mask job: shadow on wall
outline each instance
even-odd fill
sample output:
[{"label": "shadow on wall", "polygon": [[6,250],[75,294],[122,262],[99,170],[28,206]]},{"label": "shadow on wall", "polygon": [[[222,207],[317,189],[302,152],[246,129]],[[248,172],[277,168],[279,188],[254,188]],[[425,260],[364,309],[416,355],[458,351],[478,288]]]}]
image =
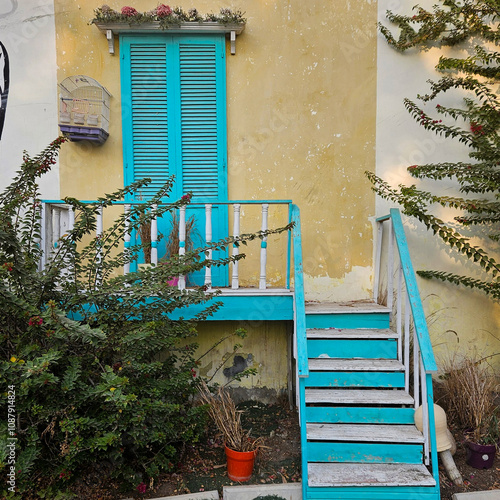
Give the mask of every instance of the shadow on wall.
[{"label": "shadow on wall", "polygon": [[239,355],[234,356],[233,362],[233,366],[225,368],[223,371],[224,376],[230,379],[234,378],[238,374],[243,372],[247,368],[251,366],[253,362],[253,358],[252,354],[249,354],[246,359],[243,356]]},{"label": "shadow on wall", "polygon": [[10,75],[9,60],[7,51],[5,47],[1,41],[0,43],[0,70],[1,74],[0,81],[0,141],[1,139],[4,125],[9,89],[9,83]]}]

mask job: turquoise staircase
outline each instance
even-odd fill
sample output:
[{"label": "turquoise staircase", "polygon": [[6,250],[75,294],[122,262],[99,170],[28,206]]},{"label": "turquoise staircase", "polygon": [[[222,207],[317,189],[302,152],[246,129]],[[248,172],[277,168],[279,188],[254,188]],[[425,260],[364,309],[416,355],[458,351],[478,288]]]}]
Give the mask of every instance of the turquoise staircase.
[{"label": "turquoise staircase", "polygon": [[[390,226],[389,236],[379,232],[380,246],[385,238],[389,257],[386,277],[389,295],[393,294],[392,276],[394,268],[392,242],[396,242],[398,259],[396,265],[398,283],[394,311],[391,303],[384,307],[373,301],[337,303],[305,304],[301,295],[302,281],[300,243],[300,217],[296,208],[294,213],[295,227],[294,250],[295,264],[295,325],[302,454],[303,499],[365,499],[438,500],[440,496],[435,438],[431,374],[436,368],[407,248],[399,212],[395,210],[378,222]],[[421,433],[414,424],[414,412],[419,405],[423,405],[424,429]]]}]

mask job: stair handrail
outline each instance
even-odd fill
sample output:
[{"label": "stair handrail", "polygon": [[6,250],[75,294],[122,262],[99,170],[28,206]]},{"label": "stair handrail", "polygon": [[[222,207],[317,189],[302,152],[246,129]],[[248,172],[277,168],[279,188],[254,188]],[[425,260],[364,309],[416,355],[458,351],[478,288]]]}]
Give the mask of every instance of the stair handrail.
[{"label": "stair handrail", "polygon": [[291,209],[291,219],[294,224],[292,232],[293,238],[294,283],[294,312],[295,344],[297,365],[298,377],[308,377],[309,373],[307,347],[306,329],[304,284],[303,271],[302,246],[300,210],[297,205],[292,204]]},{"label": "stair handrail", "polygon": [[[413,319],[414,333],[413,338],[418,342],[417,351],[418,361],[414,358],[414,378],[416,383],[419,376],[419,369],[422,380],[421,386],[422,396],[424,446],[425,463],[429,466],[429,458],[432,458],[432,472],[437,485],[439,484],[438,460],[437,456],[434,417],[432,374],[438,371],[427,326],[423,306],[418,289],[416,277],[411,260],[409,249],[399,209],[393,208],[388,215],[375,219],[379,225],[379,237],[377,243],[375,281],[375,297],[377,301],[380,277],[382,234],[382,226],[384,222],[390,221],[388,272],[388,307],[392,308],[393,281],[392,276],[393,263],[392,240],[396,242],[400,264],[400,283],[402,275],[406,289],[406,303],[410,310]],[[400,292],[398,287],[398,303],[396,307],[399,316],[401,315]],[[405,330],[409,330],[409,316],[405,312]],[[415,403],[418,407],[418,390],[414,388]],[[405,367],[405,379],[408,375],[408,368]],[[408,391],[408,383],[406,379],[405,387]],[[404,356],[409,356],[409,350]],[[399,328],[400,322],[397,329],[400,336]],[[398,323],[402,319],[398,317]],[[398,344],[402,341],[400,337]]]},{"label": "stair handrail", "polygon": [[418,288],[415,274],[411,260],[407,241],[401,217],[400,211],[394,208],[390,210],[390,216],[400,260],[409,300],[412,313],[415,332],[418,339],[421,358],[425,373],[437,373],[437,367],[428,330],[423,307]]}]

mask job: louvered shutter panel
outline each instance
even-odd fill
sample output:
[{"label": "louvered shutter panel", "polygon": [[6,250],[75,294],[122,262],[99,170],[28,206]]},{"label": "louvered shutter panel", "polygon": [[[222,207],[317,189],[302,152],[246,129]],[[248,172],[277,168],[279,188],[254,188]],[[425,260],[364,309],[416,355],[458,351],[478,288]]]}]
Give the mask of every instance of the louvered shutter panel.
[{"label": "louvered shutter panel", "polygon": [[213,42],[201,43],[179,43],[180,113],[181,153],[183,192],[192,191],[196,198],[220,200],[225,198],[225,180],[223,179],[225,150],[225,117],[220,117],[225,111],[225,97],[220,98],[225,89],[220,61],[223,56],[219,39]]},{"label": "louvered shutter panel", "polygon": [[168,120],[167,91],[167,66],[166,43],[149,43],[130,41],[130,101],[131,143],[126,146],[130,148],[130,163],[127,167],[133,171],[129,175],[129,180],[138,180],[148,177],[153,181],[139,193],[135,194],[137,198],[141,196],[145,198],[153,196],[165,183],[169,174]]}]

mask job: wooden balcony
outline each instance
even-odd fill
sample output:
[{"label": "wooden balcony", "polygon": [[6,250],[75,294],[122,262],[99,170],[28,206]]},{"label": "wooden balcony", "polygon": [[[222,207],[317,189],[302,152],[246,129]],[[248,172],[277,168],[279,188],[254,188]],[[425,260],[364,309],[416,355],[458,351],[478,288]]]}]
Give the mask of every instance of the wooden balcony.
[{"label": "wooden balcony", "polygon": [[[206,253],[208,259],[239,255],[243,248],[246,258],[219,268],[206,267],[204,272],[186,276],[178,276],[178,288],[187,292],[193,286],[205,285],[208,291],[218,291],[219,295],[211,300],[224,304],[216,313],[209,317],[209,321],[232,320],[261,321],[293,320],[293,259],[291,230],[280,234],[249,242],[247,246],[230,245],[225,251],[212,255],[212,249]],[[186,207],[181,207],[175,215],[178,226],[178,252],[180,256],[184,255],[190,243],[197,247],[229,237],[285,226],[291,222],[292,200],[235,200],[221,203],[191,203]],[[41,263],[42,269],[62,237],[74,227],[75,214],[72,207],[59,200],[44,200],[42,204],[42,247],[45,253]],[[125,265],[123,269],[124,275],[135,271],[146,262],[153,266],[159,265],[165,256],[173,226],[172,214],[168,213],[161,217],[153,217],[149,236],[151,252],[150,258],[139,252],[135,261]],[[102,234],[107,223],[121,213],[127,215],[134,203],[118,202],[104,210],[98,208],[96,237]],[[141,243],[141,237],[135,230],[130,233],[126,230],[124,236],[125,248]],[[201,311],[201,306],[197,307],[176,312],[175,316],[189,317]],[[190,237],[186,229],[190,220],[194,222],[194,230]],[[84,201],[98,207],[99,201]]]}]

